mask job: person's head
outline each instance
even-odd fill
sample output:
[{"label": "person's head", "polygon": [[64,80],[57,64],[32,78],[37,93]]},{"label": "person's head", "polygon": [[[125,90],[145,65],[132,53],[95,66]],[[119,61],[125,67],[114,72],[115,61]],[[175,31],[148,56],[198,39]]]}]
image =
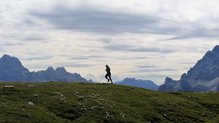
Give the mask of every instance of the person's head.
[{"label": "person's head", "polygon": [[106,67],[109,67],[107,64]]}]

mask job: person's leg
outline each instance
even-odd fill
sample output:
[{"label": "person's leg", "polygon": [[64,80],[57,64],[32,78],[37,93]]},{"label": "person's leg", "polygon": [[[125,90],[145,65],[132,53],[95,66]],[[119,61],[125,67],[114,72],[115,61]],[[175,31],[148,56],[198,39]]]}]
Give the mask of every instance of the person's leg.
[{"label": "person's leg", "polygon": [[111,84],[113,84],[112,77],[111,79],[111,74],[109,74],[109,79],[111,82]]},{"label": "person's leg", "polygon": [[108,74],[106,74],[105,77],[109,83],[109,81]]}]

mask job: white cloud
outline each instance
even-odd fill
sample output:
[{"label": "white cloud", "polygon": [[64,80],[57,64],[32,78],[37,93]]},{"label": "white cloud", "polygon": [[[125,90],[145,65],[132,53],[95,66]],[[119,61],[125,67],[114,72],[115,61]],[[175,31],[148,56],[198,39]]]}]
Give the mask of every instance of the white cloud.
[{"label": "white cloud", "polygon": [[[91,78],[96,76],[103,77],[105,64],[109,64],[112,68],[113,74],[115,78],[134,77],[153,80],[161,84],[165,77],[169,76],[177,79],[184,72],[188,69],[207,51],[217,44],[219,25],[219,8],[217,7],[219,1],[215,0],[208,1],[204,0],[179,0],[175,1],[171,0],[140,0],[136,1],[130,0],[66,0],[59,1],[55,0],[45,0],[41,1],[31,0],[0,0],[0,54],[9,54],[21,58],[25,66],[33,70],[45,69],[50,66],[63,66],[72,72],[78,72],[85,76],[89,74]],[[80,28],[76,29],[74,25],[70,28],[60,28],[60,23],[53,23],[58,20],[72,24],[81,24],[78,22],[84,22],[87,26],[81,25],[76,25]],[[48,16],[58,12],[59,16],[55,16],[50,20],[32,15],[33,11]],[[142,72],[129,72],[132,71],[142,71],[138,66],[156,66],[157,72],[147,69]],[[77,18],[82,20],[73,23],[72,18],[76,18],[76,14],[71,14],[74,12],[84,12],[83,18],[77,15]],[[101,33],[95,30],[103,31],[104,29],[113,32],[109,34]],[[111,25],[99,25],[100,22],[106,22]],[[92,19],[97,22],[91,23],[85,18]],[[63,9],[70,13],[62,13]],[[102,14],[96,14],[97,11]],[[143,32],[140,28],[144,28]],[[83,30],[80,27],[84,26]],[[69,18],[71,21],[67,21]]]}]

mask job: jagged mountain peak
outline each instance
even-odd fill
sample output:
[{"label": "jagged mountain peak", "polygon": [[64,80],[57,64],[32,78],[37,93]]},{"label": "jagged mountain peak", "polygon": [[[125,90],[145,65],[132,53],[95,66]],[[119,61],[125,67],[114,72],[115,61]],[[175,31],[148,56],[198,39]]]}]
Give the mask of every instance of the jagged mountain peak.
[{"label": "jagged mountain peak", "polygon": [[[214,47],[212,51],[208,51],[203,57],[203,58],[198,61],[195,65],[195,66],[190,69],[187,73],[187,77],[185,74],[184,78],[191,80],[194,80],[193,83],[196,83],[196,81],[202,82],[206,81],[210,81],[214,79],[219,76],[219,45],[218,45]],[[182,80],[181,78],[180,80]]]},{"label": "jagged mountain peak", "polygon": [[213,48],[212,52],[217,53],[219,54],[219,45],[217,45]]},{"label": "jagged mountain peak", "polygon": [[208,59],[206,60],[214,58],[219,58],[219,45],[217,45],[210,51],[206,52],[206,53],[201,60],[205,60]]},{"label": "jagged mountain peak", "polygon": [[10,56],[11,55],[4,54],[1,58],[0,60],[3,61],[11,62],[12,60],[14,62],[15,61],[19,63],[20,63],[20,60],[18,58]]},{"label": "jagged mountain peak", "polygon": [[206,52],[206,53],[201,60],[202,61],[207,62],[205,61],[209,62],[213,61],[211,60],[218,59],[219,57],[219,45],[218,45],[214,47],[212,51],[210,51]]},{"label": "jagged mountain peak", "polygon": [[214,57],[215,57],[215,55],[213,51],[208,51],[203,57],[202,59],[208,59]]},{"label": "jagged mountain peak", "polygon": [[46,82],[50,81],[67,82],[86,82],[88,81],[84,78],[80,76],[80,74],[73,73],[75,74],[73,74],[66,71],[64,67],[59,67],[55,69],[53,67],[49,67],[44,71],[33,72],[29,72],[29,70],[23,66],[19,59],[15,57],[10,56],[5,54],[1,59],[0,57],[0,81],[7,82]]},{"label": "jagged mountain peak", "polygon": [[66,69],[63,67],[57,67],[56,70],[58,72],[66,72]]},{"label": "jagged mountain peak", "polygon": [[11,56],[10,55],[4,54],[2,57],[2,59],[11,58]]},{"label": "jagged mountain peak", "polygon": [[172,78],[168,77],[166,77],[165,80],[165,84],[172,84],[173,80]]},{"label": "jagged mountain peak", "polygon": [[27,69],[23,66],[18,58],[10,56],[5,54],[0,60],[0,81],[8,81],[15,82],[15,80],[22,82],[26,80],[26,79],[29,74],[29,70]]},{"label": "jagged mountain peak", "polygon": [[55,72],[55,69],[53,67],[49,67],[45,70],[48,72]]},{"label": "jagged mountain peak", "polygon": [[[161,85],[159,89],[162,91],[199,91],[197,92],[204,91],[209,91],[211,87],[208,86],[216,83],[212,83],[212,81],[219,77],[219,45],[218,45],[214,47],[212,51],[208,51],[195,65],[195,66],[190,69],[187,73],[182,75],[180,80],[177,81],[169,79],[166,79],[163,85]],[[170,86],[172,87],[169,87],[170,83],[174,83]]]},{"label": "jagged mountain peak", "polygon": [[23,71],[28,71],[22,64],[18,58],[10,56],[11,55],[4,54],[6,55],[2,55],[4,56],[0,59],[0,67],[3,71],[7,69],[9,70],[13,70],[11,69],[15,70],[20,71],[18,70]]}]

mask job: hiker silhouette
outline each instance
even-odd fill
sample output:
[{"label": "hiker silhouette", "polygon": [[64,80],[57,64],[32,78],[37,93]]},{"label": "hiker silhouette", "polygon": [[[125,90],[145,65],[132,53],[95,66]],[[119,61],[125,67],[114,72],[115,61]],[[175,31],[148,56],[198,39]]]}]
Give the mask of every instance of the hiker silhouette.
[{"label": "hiker silhouette", "polygon": [[105,69],[106,73],[105,77],[109,83],[110,80],[112,85],[113,83],[113,82],[111,78],[111,71],[109,66],[107,64],[106,67],[106,71]]}]

